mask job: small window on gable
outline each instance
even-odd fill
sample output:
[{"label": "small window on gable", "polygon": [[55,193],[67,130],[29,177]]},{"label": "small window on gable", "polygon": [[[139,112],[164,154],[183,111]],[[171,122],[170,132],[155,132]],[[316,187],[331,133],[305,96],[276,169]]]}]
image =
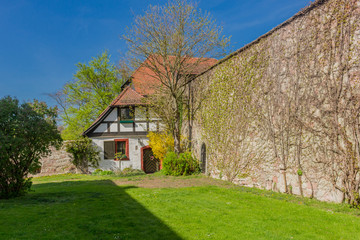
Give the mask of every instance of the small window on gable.
[{"label": "small window on gable", "polygon": [[132,122],[134,121],[135,111],[134,107],[123,107],[125,108],[120,108],[120,122]]}]

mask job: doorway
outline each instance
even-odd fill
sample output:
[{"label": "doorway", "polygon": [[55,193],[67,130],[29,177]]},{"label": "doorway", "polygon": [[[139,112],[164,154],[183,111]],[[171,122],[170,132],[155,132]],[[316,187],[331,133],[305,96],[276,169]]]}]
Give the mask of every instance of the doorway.
[{"label": "doorway", "polygon": [[160,170],[160,165],[159,160],[155,158],[151,148],[148,146],[141,148],[142,162],[142,170],[146,173],[153,173]]},{"label": "doorway", "polygon": [[206,173],[206,146],[204,142],[201,147],[201,158],[200,165],[201,171],[202,173]]}]

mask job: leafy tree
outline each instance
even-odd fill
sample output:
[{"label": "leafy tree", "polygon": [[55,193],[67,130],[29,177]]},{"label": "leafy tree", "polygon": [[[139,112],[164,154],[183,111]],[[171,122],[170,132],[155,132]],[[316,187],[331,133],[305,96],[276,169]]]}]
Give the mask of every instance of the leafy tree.
[{"label": "leafy tree", "polygon": [[31,188],[31,178],[26,178],[28,174],[37,170],[41,165],[39,159],[50,153],[49,146],[59,147],[61,143],[61,138],[56,126],[55,120],[57,113],[57,109],[47,107],[46,103],[35,101],[32,103],[24,103],[19,106],[19,101],[15,98],[5,97],[0,100],[0,198],[10,198],[25,194]]},{"label": "leafy tree", "polygon": [[157,115],[163,119],[168,131],[172,134],[174,141],[174,149],[176,153],[181,152],[181,130],[183,122],[186,99],[186,93],[187,87],[193,78],[193,74],[200,71],[199,67],[207,60],[206,57],[219,57],[225,54],[225,50],[228,45],[229,39],[221,36],[222,28],[218,27],[215,22],[209,14],[198,9],[194,4],[181,0],[174,0],[163,6],[150,6],[144,15],[136,17],[134,23],[124,37],[128,44],[130,55],[137,64],[152,70],[153,74],[151,76],[159,80],[161,86],[156,89],[156,93],[151,97],[151,102]]},{"label": "leafy tree", "polygon": [[87,173],[88,171],[88,166],[97,167],[100,159],[99,155],[99,151],[89,138],[85,137],[78,138],[80,139],[67,141],[64,147],[66,147],[66,151],[72,154],[72,162],[77,168],[81,170],[82,173]]},{"label": "leafy tree", "polygon": [[91,125],[91,124],[121,91],[121,87],[126,77],[127,70],[125,68],[119,69],[113,64],[110,61],[110,56],[107,51],[95,57],[87,64],[79,63],[77,64],[78,70],[74,76],[74,80],[66,84],[63,89],[56,93],[49,95],[56,100],[62,111],[62,120],[65,126],[62,136],[65,139],[75,139],[79,137],[83,131]]}]

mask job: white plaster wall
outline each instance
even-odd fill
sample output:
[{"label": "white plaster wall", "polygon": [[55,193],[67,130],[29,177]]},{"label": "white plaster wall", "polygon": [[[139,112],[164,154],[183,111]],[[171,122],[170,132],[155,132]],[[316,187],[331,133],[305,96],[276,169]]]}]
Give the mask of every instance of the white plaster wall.
[{"label": "white plaster wall", "polygon": [[[146,113],[146,109],[142,107],[139,107],[135,109],[135,121],[145,121],[147,120]],[[151,121],[157,121],[162,119],[156,117],[155,113],[150,109],[149,112],[150,117],[149,115],[150,122]]]},{"label": "white plaster wall", "polygon": [[166,125],[160,122],[159,125],[159,130],[161,131],[166,129]]},{"label": "white plaster wall", "polygon": [[107,124],[106,123],[102,123],[93,131],[96,133],[100,133],[107,132]]},{"label": "white plaster wall", "polygon": [[149,125],[149,131],[157,131],[157,123],[155,122],[150,122]]},{"label": "white plaster wall", "polygon": [[[148,138],[145,136],[128,137],[124,136],[120,136],[116,138],[92,138],[93,143],[97,145],[100,152],[100,157],[99,168],[105,170],[112,170],[123,169],[129,167],[136,169],[141,169],[141,148],[148,145]],[[115,161],[112,159],[104,159],[104,141],[112,141],[115,139],[129,139],[129,161]],[[90,171],[94,171],[96,169],[90,169]]]},{"label": "white plaster wall", "polygon": [[117,108],[114,108],[110,114],[103,120],[105,121],[117,121]]},{"label": "white plaster wall", "polygon": [[153,121],[157,120],[161,120],[162,119],[158,118],[153,110],[149,109],[149,110],[150,119]]},{"label": "white plaster wall", "polygon": [[[111,113],[103,120],[109,122],[115,122],[110,124],[110,132],[114,132],[112,133],[119,132],[133,132],[133,123],[120,123],[120,126],[119,124],[120,129],[118,129],[117,118],[117,110],[116,108],[111,111]],[[136,121],[146,121],[147,120],[146,115],[146,110],[143,108],[136,108],[135,113],[135,121],[136,125],[135,127],[135,131],[147,131],[147,125],[145,122],[143,123],[136,123]],[[152,118],[150,119],[149,128],[150,131],[157,131],[157,121],[160,119],[154,117],[154,114],[152,114]],[[97,127],[95,128],[94,132],[97,133],[102,133],[107,132],[107,123],[102,123]],[[162,125],[159,129],[163,129]]]},{"label": "white plaster wall", "polygon": [[147,117],[146,119],[146,109],[142,107],[137,107],[135,110],[135,121],[146,121]]},{"label": "white plaster wall", "polygon": [[118,124],[116,123],[111,123],[110,126],[110,132],[117,132],[118,130]]},{"label": "white plaster wall", "polygon": [[133,123],[120,123],[120,132],[133,132]]},{"label": "white plaster wall", "polygon": [[145,123],[136,123],[135,126],[135,130],[138,131],[147,131],[147,124]]}]

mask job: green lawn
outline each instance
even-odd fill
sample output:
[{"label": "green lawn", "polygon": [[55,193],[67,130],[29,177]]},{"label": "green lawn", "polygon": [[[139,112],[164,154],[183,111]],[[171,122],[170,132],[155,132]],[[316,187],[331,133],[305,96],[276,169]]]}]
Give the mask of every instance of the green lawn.
[{"label": "green lawn", "polygon": [[[128,178],[118,178],[107,176],[90,176],[68,175],[34,179],[33,192],[23,197],[10,200],[0,200],[0,239],[153,239],[294,239],[360,239],[360,222],[359,211],[350,209],[346,206],[319,202],[302,198],[253,189],[238,187],[210,180],[202,186],[192,187],[142,188],[132,184],[125,184],[153,180],[159,182],[199,181],[206,177],[169,178],[162,176],[143,176]],[[124,181],[123,185],[116,185]]]}]

